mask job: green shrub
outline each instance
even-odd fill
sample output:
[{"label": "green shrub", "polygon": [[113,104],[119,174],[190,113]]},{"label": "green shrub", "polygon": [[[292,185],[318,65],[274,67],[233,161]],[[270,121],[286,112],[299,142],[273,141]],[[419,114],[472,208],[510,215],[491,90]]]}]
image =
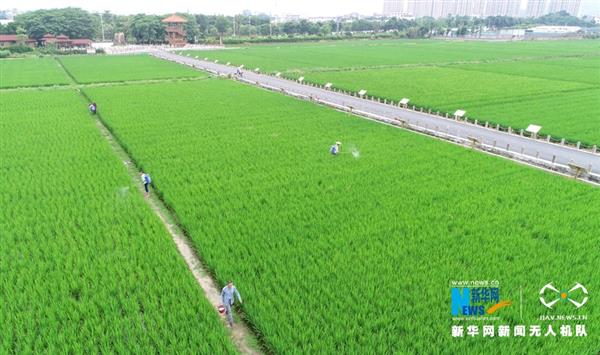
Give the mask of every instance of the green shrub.
[{"label": "green shrub", "polygon": [[9,46],[8,49],[12,53],[25,53],[33,51],[33,48],[30,47],[24,44],[17,44],[15,45]]}]

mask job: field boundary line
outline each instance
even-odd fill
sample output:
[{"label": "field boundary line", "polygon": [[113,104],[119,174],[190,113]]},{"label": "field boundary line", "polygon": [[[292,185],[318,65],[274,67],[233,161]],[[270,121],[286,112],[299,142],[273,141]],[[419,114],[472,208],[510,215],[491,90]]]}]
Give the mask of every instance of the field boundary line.
[{"label": "field boundary line", "polygon": [[[186,232],[173,211],[160,197],[160,191],[151,188],[151,193],[149,197],[143,199],[160,220],[171,237],[180,254],[209,302],[222,321],[223,326],[227,326],[225,318],[217,312],[217,308],[222,304],[219,287],[213,279],[209,268],[205,266],[197,252],[190,242]],[[93,118],[101,136],[106,139],[116,155],[124,164],[127,172],[132,179],[139,193],[144,193],[139,177],[140,168],[124,146],[101,117],[99,112]],[[229,333],[232,342],[241,354],[259,355],[268,352],[264,350],[265,344],[249,327],[243,313],[238,311],[235,315],[242,319],[235,322]],[[91,100],[84,91],[76,90],[87,103]]]},{"label": "field boundary line", "polygon": [[60,59],[58,57],[54,56],[53,58],[59,65],[67,75],[71,82],[71,84],[76,84],[74,85],[80,84],[70,72],[64,65]]},{"label": "field boundary line", "polygon": [[55,84],[46,85],[14,87],[0,88],[0,92],[29,91],[65,90],[69,90],[74,88],[78,89],[90,87],[120,86],[127,85],[138,85],[151,84],[166,83],[187,82],[209,80],[213,79],[209,74],[205,77],[192,77],[176,78],[154,79],[126,80],[128,81],[109,81],[86,83]]}]

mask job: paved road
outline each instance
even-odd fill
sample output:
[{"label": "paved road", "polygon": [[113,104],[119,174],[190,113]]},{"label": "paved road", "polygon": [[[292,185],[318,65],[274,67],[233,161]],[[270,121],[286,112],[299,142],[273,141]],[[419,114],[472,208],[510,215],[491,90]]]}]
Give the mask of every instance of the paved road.
[{"label": "paved road", "polygon": [[[468,144],[475,144],[478,148],[515,159],[565,173],[574,172],[568,165],[573,164],[590,169],[592,174],[586,174],[587,178],[596,182],[600,181],[600,154],[589,151],[520,136],[473,124],[377,102],[276,77],[243,70],[243,75],[237,79],[273,90],[283,91],[287,94],[305,98],[343,110],[349,111],[373,119],[396,125],[407,125],[408,128],[453,141]],[[162,51],[157,51],[150,53],[157,57],[222,75],[235,75],[237,68]],[[474,143],[473,138],[479,140]]]}]

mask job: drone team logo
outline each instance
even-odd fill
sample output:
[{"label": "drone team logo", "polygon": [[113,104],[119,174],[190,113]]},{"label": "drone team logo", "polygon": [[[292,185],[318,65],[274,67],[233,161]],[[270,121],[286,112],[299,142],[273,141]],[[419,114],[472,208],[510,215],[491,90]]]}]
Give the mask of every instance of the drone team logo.
[{"label": "drone team logo", "polygon": [[587,303],[588,299],[588,290],[584,286],[577,282],[570,290],[560,290],[553,286],[552,281],[542,287],[540,290],[539,295],[540,302],[547,308],[552,309],[558,302],[569,302],[575,306],[577,310]]}]

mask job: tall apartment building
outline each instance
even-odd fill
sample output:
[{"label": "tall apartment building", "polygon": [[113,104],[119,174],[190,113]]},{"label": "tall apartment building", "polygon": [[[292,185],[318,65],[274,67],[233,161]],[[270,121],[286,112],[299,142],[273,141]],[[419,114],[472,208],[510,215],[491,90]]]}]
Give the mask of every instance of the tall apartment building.
[{"label": "tall apartment building", "polygon": [[449,15],[453,16],[457,14],[457,0],[434,0],[432,4],[430,16],[436,18],[445,17]]},{"label": "tall apartment building", "polygon": [[383,14],[386,16],[391,17],[399,17],[406,12],[405,6],[406,4],[406,0],[384,0]]},{"label": "tall apartment building", "polygon": [[[436,18],[456,15],[477,17],[494,16],[511,16],[515,17],[519,15],[520,0],[406,0],[405,12],[411,14],[415,17],[421,17],[428,16]],[[396,3],[402,3],[402,0],[397,0]]]},{"label": "tall apartment building", "polygon": [[486,1],[484,0],[458,0],[457,5],[456,14],[462,16],[482,17],[484,16]]},{"label": "tall apartment building", "polygon": [[485,17],[490,16],[506,16],[517,17],[519,14],[520,0],[487,0],[485,4],[484,15]]},{"label": "tall apartment building", "polygon": [[574,16],[577,16],[579,13],[581,5],[581,0],[528,0],[527,6],[527,10],[526,15],[529,17],[537,17],[556,12],[565,11]]},{"label": "tall apartment building", "polygon": [[547,13],[548,1],[546,0],[528,0],[527,4],[526,15],[528,17],[538,17],[542,16]]},{"label": "tall apartment building", "polygon": [[433,4],[433,0],[407,0],[407,5],[406,12],[413,15],[414,17],[418,17],[431,16]]},{"label": "tall apartment building", "polygon": [[571,15],[576,16],[579,14],[581,4],[581,0],[551,0],[546,13],[557,13],[555,12],[565,11]]}]

